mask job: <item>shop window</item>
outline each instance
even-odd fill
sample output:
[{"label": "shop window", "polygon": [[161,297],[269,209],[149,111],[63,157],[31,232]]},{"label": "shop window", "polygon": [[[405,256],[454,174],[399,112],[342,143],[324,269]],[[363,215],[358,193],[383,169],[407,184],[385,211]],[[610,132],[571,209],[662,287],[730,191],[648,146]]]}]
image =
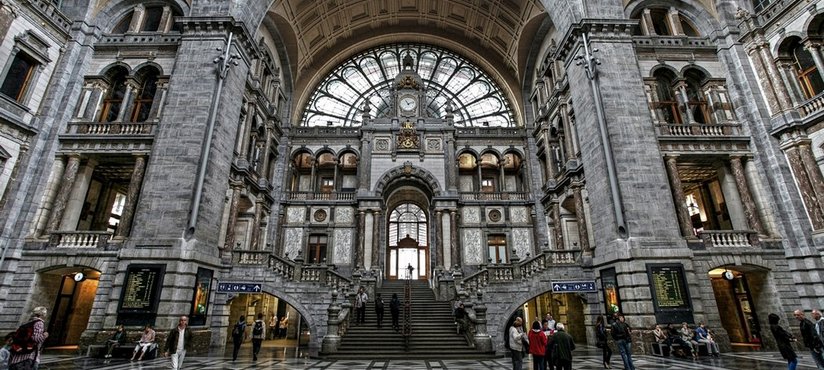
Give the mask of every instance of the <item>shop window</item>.
[{"label": "shop window", "polygon": [[327,235],[310,235],[306,263],[315,264],[324,263],[326,262],[327,246]]},{"label": "shop window", "polygon": [[490,234],[487,241],[489,257],[488,257],[493,264],[498,263],[508,263],[507,252],[506,235],[502,234]]},{"label": "shop window", "polygon": [[20,103],[22,103],[29,88],[32,83],[35,70],[38,64],[36,61],[24,53],[17,52],[12,60],[2,84],[0,87],[0,92],[10,98]]}]

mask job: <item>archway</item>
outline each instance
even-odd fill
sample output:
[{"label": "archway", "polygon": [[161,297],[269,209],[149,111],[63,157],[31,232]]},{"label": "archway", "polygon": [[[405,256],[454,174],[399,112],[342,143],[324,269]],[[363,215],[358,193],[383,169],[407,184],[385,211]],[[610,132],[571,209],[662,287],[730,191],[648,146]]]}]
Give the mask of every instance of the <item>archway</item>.
[{"label": "archway", "polygon": [[[230,355],[233,349],[232,332],[241,317],[246,324],[244,338],[251,338],[256,320],[261,319],[263,323],[263,331],[264,339],[262,345],[263,350],[274,348],[282,349],[285,355],[290,356],[292,350],[299,351],[308,347],[310,340],[310,334],[309,325],[299,310],[284,299],[267,292],[240,294],[231,301],[229,308],[229,324],[227,328],[226,356]],[[241,354],[247,354],[251,351],[246,347],[251,347],[251,340],[245,340],[242,346]]]},{"label": "archway", "polygon": [[429,273],[429,217],[428,213],[411,199],[401,196],[397,198],[400,202],[389,214],[387,229],[387,268],[386,275],[390,280],[401,279],[423,280],[428,279]]},{"label": "archway", "polygon": [[101,273],[94,269],[79,267],[60,267],[38,273],[36,287],[32,300],[34,306],[41,305],[48,307],[48,322],[46,328],[49,335],[45,343],[45,347],[64,346],[74,346],[79,344],[82,332],[86,331],[97,290]]},{"label": "archway", "polygon": [[530,329],[533,322],[537,321],[540,322],[547,317],[547,314],[551,314],[556,323],[563,323],[565,327],[565,331],[573,337],[575,343],[583,344],[587,343],[585,307],[587,303],[583,297],[578,294],[570,293],[554,293],[547,291],[524,302],[511,314],[504,328],[504,337],[513,323],[515,318],[519,317],[523,318],[524,326],[525,331]]},{"label": "archway", "polygon": [[770,305],[766,302],[771,293],[768,289],[768,271],[754,266],[743,265],[739,266],[721,267],[711,270],[708,274],[711,280],[714,295],[722,325],[729,337],[733,349],[760,348],[762,344],[762,330],[759,320],[759,312]]}]

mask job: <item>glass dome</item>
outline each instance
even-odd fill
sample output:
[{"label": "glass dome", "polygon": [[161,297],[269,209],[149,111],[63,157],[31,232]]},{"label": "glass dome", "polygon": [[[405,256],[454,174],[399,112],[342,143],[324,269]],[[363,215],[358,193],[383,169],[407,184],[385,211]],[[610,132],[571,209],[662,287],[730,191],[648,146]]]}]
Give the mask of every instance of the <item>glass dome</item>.
[{"label": "glass dome", "polygon": [[426,94],[425,108],[428,117],[442,118],[446,115],[447,103],[452,102],[454,125],[460,127],[512,127],[516,126],[509,102],[504,97],[500,89],[485,72],[462,57],[446,49],[424,44],[391,44],[377,47],[356,55],[338,67],[321,82],[304,109],[301,126],[339,126],[356,127],[362,125],[362,109],[367,98],[370,104],[370,114],[374,119],[392,116],[392,96],[391,91],[395,76],[400,72],[403,57],[410,53],[414,60],[414,67],[424,82]]}]

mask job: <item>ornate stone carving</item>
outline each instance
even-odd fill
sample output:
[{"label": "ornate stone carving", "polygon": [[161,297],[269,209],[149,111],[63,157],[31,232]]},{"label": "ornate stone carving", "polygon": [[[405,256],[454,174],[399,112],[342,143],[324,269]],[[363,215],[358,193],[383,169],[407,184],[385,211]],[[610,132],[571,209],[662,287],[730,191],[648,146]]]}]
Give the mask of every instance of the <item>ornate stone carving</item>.
[{"label": "ornate stone carving", "polygon": [[306,210],[304,207],[289,207],[286,212],[287,216],[287,223],[301,223],[305,222]]},{"label": "ornate stone carving", "polygon": [[482,237],[482,233],[480,229],[464,229],[462,232],[463,258],[464,264],[471,265],[478,265],[483,263],[483,251],[481,239]]},{"label": "ornate stone carving", "polygon": [[335,210],[335,220],[334,220],[336,224],[350,224],[354,222],[354,209],[346,207],[336,207]]},{"label": "ornate stone carving", "polygon": [[440,138],[433,138],[431,137],[426,139],[426,150],[429,152],[438,152],[442,151],[442,147],[441,140]]},{"label": "ornate stone carving", "polygon": [[376,138],[375,141],[375,152],[388,152],[390,149],[390,140],[387,138]]},{"label": "ornate stone carving", "polygon": [[334,242],[333,263],[338,264],[347,264],[351,263],[351,259],[353,232],[351,229],[336,229],[334,233]]},{"label": "ornate stone carving", "polygon": [[532,245],[531,234],[531,230],[526,228],[515,228],[511,230],[512,240],[512,247],[516,252],[519,258],[522,260],[526,258],[527,253],[533,254],[530,252],[533,250]]},{"label": "ornate stone carving", "polygon": [[462,209],[462,217],[464,222],[468,224],[479,223],[480,221],[480,212],[479,208],[475,207],[466,207]]},{"label": "ornate stone carving", "polygon": [[313,214],[313,218],[315,222],[325,222],[328,216],[328,212],[324,209],[316,209]]},{"label": "ornate stone carving", "polygon": [[284,241],[284,252],[288,257],[289,259],[293,259],[298,255],[298,251],[302,250],[303,244],[303,236],[304,230],[301,228],[287,228],[286,231]]},{"label": "ornate stone carving", "polygon": [[529,223],[529,213],[526,207],[510,207],[510,220],[514,223]]},{"label": "ornate stone carving", "polygon": [[502,219],[502,214],[500,210],[496,209],[491,209],[488,213],[487,217],[490,222],[497,223],[501,221]]}]

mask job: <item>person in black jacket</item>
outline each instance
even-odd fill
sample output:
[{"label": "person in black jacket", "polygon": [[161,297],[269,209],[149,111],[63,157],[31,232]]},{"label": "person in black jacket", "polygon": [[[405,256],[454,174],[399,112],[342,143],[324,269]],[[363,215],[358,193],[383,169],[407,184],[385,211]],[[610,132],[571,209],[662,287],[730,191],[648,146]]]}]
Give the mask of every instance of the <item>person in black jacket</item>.
[{"label": "person in black jacket", "polygon": [[124,325],[118,325],[116,332],[112,336],[106,343],[107,347],[107,352],[104,358],[111,358],[113,350],[119,345],[124,344],[126,337],[126,333]]},{"label": "person in black jacket", "polygon": [[397,331],[400,329],[399,324],[399,316],[401,303],[396,293],[394,293],[390,302],[390,311],[392,318],[392,326],[395,331]]},{"label": "person in black jacket", "polygon": [[810,351],[811,357],[813,358],[819,370],[824,370],[824,358],[822,355],[822,342],[816,337],[815,326],[810,320],[806,318],[804,312],[801,310],[795,310],[794,313],[795,318],[799,321],[799,327],[802,337],[805,348],[806,346]]},{"label": "person in black jacket", "polygon": [[617,313],[616,320],[612,325],[612,336],[620,353],[624,364],[624,368],[628,370],[635,370],[631,355],[631,327],[626,323],[623,315]]},{"label": "person in black jacket", "polygon": [[233,349],[233,361],[236,360],[242,343],[245,337],[246,327],[247,327],[245,315],[241,315],[237,322],[234,326],[232,331]]},{"label": "person in black jacket", "polygon": [[607,337],[606,325],[604,316],[599,315],[596,320],[595,326],[596,334],[596,346],[602,349],[602,356],[603,364],[605,369],[611,369],[610,362],[612,354],[611,348],[609,347]]},{"label": "person in black jacket", "polygon": [[797,357],[791,343],[796,341],[795,337],[779,325],[780,317],[776,314],[772,313],[768,315],[768,320],[771,332],[775,339],[779,350],[783,358],[787,360],[788,370],[795,370],[798,362]]},{"label": "person in black jacket", "polygon": [[186,316],[181,316],[177,327],[171,330],[166,340],[164,356],[167,357],[171,356],[172,369],[177,370],[181,368],[187,351],[191,346],[191,331],[188,327],[188,322],[189,318]]}]

